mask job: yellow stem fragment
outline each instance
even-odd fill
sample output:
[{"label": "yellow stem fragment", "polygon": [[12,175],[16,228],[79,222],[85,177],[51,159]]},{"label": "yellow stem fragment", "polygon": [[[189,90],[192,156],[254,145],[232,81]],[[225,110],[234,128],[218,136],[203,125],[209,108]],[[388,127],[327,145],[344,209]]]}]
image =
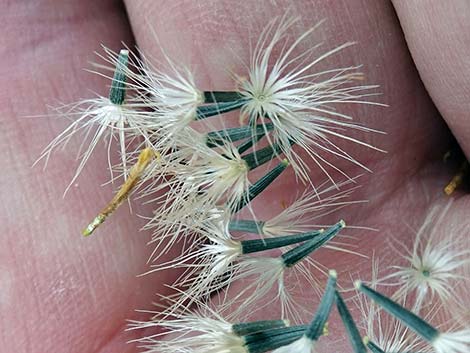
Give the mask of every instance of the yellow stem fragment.
[{"label": "yellow stem fragment", "polygon": [[461,186],[463,182],[465,177],[469,174],[470,170],[470,166],[468,161],[467,160],[462,163],[457,173],[447,185],[444,189],[445,194],[449,196],[460,186]]},{"label": "yellow stem fragment", "polygon": [[82,232],[83,236],[90,236],[107,218],[110,215],[127,199],[130,193],[140,179],[142,173],[149,164],[154,158],[160,158],[160,154],[151,148],[145,148],[140,152],[137,163],[131,168],[127,179],[112,199]]},{"label": "yellow stem fragment", "polygon": [[324,336],[328,336],[329,334],[329,324],[330,323],[326,322],[323,328],[323,332],[322,335]]}]

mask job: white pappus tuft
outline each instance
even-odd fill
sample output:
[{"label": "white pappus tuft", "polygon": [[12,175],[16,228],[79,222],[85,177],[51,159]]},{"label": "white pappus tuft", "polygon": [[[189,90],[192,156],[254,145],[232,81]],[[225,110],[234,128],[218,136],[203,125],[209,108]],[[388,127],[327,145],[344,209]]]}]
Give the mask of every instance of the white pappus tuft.
[{"label": "white pappus tuft", "polygon": [[[242,337],[235,334],[232,330],[232,325],[214,311],[206,306],[203,306],[205,313],[191,312],[185,309],[173,313],[171,318],[160,320],[156,320],[149,322],[134,322],[133,329],[151,328],[151,327],[163,329],[163,333],[147,336],[136,341],[149,353],[156,352],[165,352],[204,353],[208,352],[219,353],[247,353]],[[160,337],[168,332],[172,333],[172,337],[164,339]]]},{"label": "white pappus tuft", "polygon": [[201,202],[206,203],[212,207],[224,203],[228,205],[232,205],[241,199],[246,194],[250,184],[248,177],[249,168],[246,162],[242,159],[235,146],[229,142],[217,148],[211,148],[207,147],[194,150],[192,159],[185,164],[178,164],[169,170],[175,176],[167,183],[171,184],[169,195],[170,198],[174,198],[174,202],[183,203],[186,198],[190,195],[199,193]]},{"label": "white pappus tuft", "polygon": [[321,48],[322,43],[316,44],[300,54],[294,54],[318,26],[313,27],[292,42],[289,33],[297,19],[287,19],[287,15],[282,18],[272,20],[262,33],[254,51],[250,64],[249,79],[239,79],[240,93],[247,100],[242,109],[242,115],[248,117],[252,123],[256,121],[264,125],[270,122],[274,125],[272,136],[266,132],[269,143],[278,143],[282,151],[291,162],[298,176],[305,180],[309,180],[309,169],[298,153],[291,147],[292,143],[301,147],[321,170],[330,178],[327,168],[331,168],[346,175],[323,156],[325,152],[347,160],[367,170],[367,168],[356,160],[348,153],[335,144],[332,138],[337,138],[373,149],[380,150],[373,146],[349,135],[350,131],[355,130],[366,132],[380,132],[351,122],[352,117],[337,111],[334,106],[345,103],[368,104],[381,105],[367,100],[367,97],[377,95],[372,91],[376,86],[356,85],[364,77],[357,71],[357,67],[348,67],[332,69],[320,72],[312,72],[321,62],[353,44],[347,43],[318,55],[314,53]]},{"label": "white pappus tuft", "polygon": [[[230,317],[238,317],[249,307],[252,313],[263,308],[277,299],[280,299],[281,307],[281,318],[287,318],[291,308],[291,298],[285,285],[284,277],[286,268],[281,258],[277,257],[266,257],[244,256],[230,268],[230,275],[217,284],[222,288],[227,288],[237,282],[244,283],[243,287],[229,299],[224,298],[221,304],[221,310],[231,309]],[[269,291],[275,288],[276,296],[266,303]],[[256,310],[252,305],[257,302]],[[258,301],[263,299],[262,303]]]},{"label": "white pappus tuft", "polygon": [[463,330],[452,332],[440,333],[436,339],[431,343],[436,353],[470,353],[470,329],[463,329]]},{"label": "white pappus tuft", "polygon": [[312,353],[316,352],[315,347],[315,345],[316,341],[310,339],[304,335],[301,338],[295,341],[288,345],[273,350],[273,353]]},{"label": "white pappus tuft", "polygon": [[179,256],[167,263],[152,266],[154,271],[170,268],[185,268],[185,272],[176,280],[175,286],[185,290],[184,295],[179,297],[167,311],[171,313],[176,310],[182,305],[186,306],[192,303],[196,299],[208,299],[210,295],[228,285],[223,279],[227,272],[232,270],[232,268],[242,254],[242,249],[240,241],[233,240],[229,232],[224,226],[223,220],[219,219],[215,219],[201,223],[200,228],[192,227],[192,231],[196,232],[195,241]]},{"label": "white pappus tuft", "polygon": [[434,207],[426,217],[416,235],[411,251],[404,247],[407,253],[403,256],[408,264],[401,266],[393,266],[394,272],[387,276],[383,280],[394,280],[399,287],[394,296],[395,300],[413,293],[416,295],[413,311],[419,312],[426,303],[431,303],[435,296],[444,304],[448,299],[456,299],[454,294],[456,282],[463,279],[463,267],[469,264],[468,256],[470,252],[464,248],[458,237],[447,231],[443,234],[439,229],[439,225],[446,216],[452,204],[452,199],[444,208]]},{"label": "white pappus tuft", "polygon": [[189,69],[176,64],[166,53],[162,51],[164,62],[158,62],[157,65],[165,67],[166,72],[158,68],[153,64],[151,60],[140,52],[141,59],[136,59],[136,65],[141,73],[132,76],[135,87],[140,93],[139,97],[142,106],[153,110],[151,124],[158,137],[157,142],[159,148],[170,145],[171,146],[179,140],[179,133],[190,125],[197,118],[196,108],[204,102],[203,92],[196,87],[195,81],[193,75]]},{"label": "white pappus tuft", "polygon": [[61,145],[65,146],[73,135],[80,132],[84,135],[84,139],[77,153],[77,157],[80,161],[75,173],[69,185],[66,190],[66,192],[79,176],[93,152],[101,140],[105,140],[107,145],[108,167],[111,172],[111,180],[114,179],[112,173],[113,168],[111,160],[111,153],[114,140],[118,140],[121,163],[124,170],[124,176],[126,176],[129,169],[127,161],[129,152],[127,146],[140,137],[148,138],[148,132],[145,126],[147,117],[140,112],[134,110],[132,103],[128,104],[117,105],[110,102],[108,98],[104,97],[98,97],[95,99],[84,100],[70,107],[64,107],[65,110],[59,116],[66,117],[73,120],[71,124],[60,134],[50,142],[48,146],[44,149],[38,160],[45,159],[46,163],[54,149]]},{"label": "white pappus tuft", "polygon": [[[149,221],[145,228],[154,230],[154,232],[151,243],[156,245],[151,258],[155,261],[160,256],[168,251],[171,247],[180,242],[185,243],[182,251],[184,255],[188,251],[193,250],[205,240],[209,230],[213,231],[212,236],[216,236],[220,234],[227,234],[228,218],[231,214],[225,207],[215,207],[209,208],[207,204],[202,204],[197,197],[188,199],[182,207],[175,207],[172,212],[164,213],[156,213],[156,216]],[[222,240],[225,237],[221,236]]]},{"label": "white pappus tuft", "polygon": [[77,157],[80,161],[75,173],[65,192],[66,192],[79,176],[101,139],[107,142],[108,167],[111,173],[111,180],[113,180],[113,168],[111,160],[111,153],[114,140],[118,139],[120,157],[125,179],[129,170],[127,161],[129,157],[129,147],[134,141],[141,144],[142,140],[147,141],[151,133],[148,128],[148,113],[139,111],[139,104],[135,102],[134,98],[125,99],[126,89],[127,58],[128,54],[127,50],[122,50],[117,58],[111,51],[107,51],[109,56],[106,60],[115,65],[115,75],[111,84],[110,97],[99,96],[95,98],[85,100],[58,108],[57,117],[71,119],[71,123],[66,129],[50,142],[42,152],[38,160],[45,159],[46,164],[53,150],[60,146],[64,147],[73,136],[79,132],[84,135],[83,140],[77,153]]}]

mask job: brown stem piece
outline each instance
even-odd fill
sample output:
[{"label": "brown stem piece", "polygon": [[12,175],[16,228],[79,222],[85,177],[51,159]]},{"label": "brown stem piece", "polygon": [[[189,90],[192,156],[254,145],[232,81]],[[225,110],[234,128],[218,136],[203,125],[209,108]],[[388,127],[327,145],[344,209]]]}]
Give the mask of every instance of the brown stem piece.
[{"label": "brown stem piece", "polygon": [[457,173],[447,185],[444,189],[445,194],[449,196],[460,186],[461,186],[465,178],[469,173],[470,171],[470,167],[469,163],[466,159],[461,165]]},{"label": "brown stem piece", "polygon": [[131,168],[127,179],[112,199],[82,232],[83,236],[90,236],[107,218],[110,215],[125,201],[139,180],[142,173],[149,164],[154,158],[159,158],[159,154],[151,148],[145,148],[140,153],[136,164]]}]

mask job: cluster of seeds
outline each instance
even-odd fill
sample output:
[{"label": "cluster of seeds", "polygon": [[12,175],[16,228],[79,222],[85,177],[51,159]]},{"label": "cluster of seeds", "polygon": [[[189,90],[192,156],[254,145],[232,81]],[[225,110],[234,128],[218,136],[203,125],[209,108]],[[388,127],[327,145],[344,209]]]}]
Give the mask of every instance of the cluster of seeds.
[{"label": "cluster of seeds", "polygon": [[[395,267],[391,273],[380,279],[375,275],[369,286],[356,281],[355,288],[374,302],[357,301],[364,317],[356,325],[336,281],[336,271],[326,269],[311,256],[319,248],[354,253],[341,238],[340,232],[347,226],[342,219],[331,225],[317,225],[317,219],[360,201],[351,201],[355,181],[334,165],[331,158],[341,158],[363,168],[368,169],[333,141],[339,140],[371,149],[379,149],[350,135],[354,131],[377,133],[381,132],[352,122],[352,118],[336,109],[342,104],[380,104],[372,101],[376,87],[358,84],[364,79],[354,66],[317,71],[317,66],[352,43],[322,52],[319,44],[297,54],[316,27],[294,40],[289,34],[296,21],[284,17],[270,22],[260,36],[244,76],[236,77],[233,91],[204,91],[197,87],[190,71],[176,64],[163,54],[165,70],[155,66],[141,53],[134,55],[123,49],[118,55],[107,49],[104,58],[114,68],[109,97],[100,97],[62,108],[73,123],[46,147],[41,156],[47,160],[55,147],[65,144],[76,132],[83,131],[85,140],[79,153],[80,163],[70,185],[75,181],[101,140],[107,140],[111,180],[120,176],[125,181],[113,199],[83,231],[85,236],[93,233],[133,191],[154,204],[154,215],[145,227],[153,230],[153,252],[149,272],[180,268],[180,275],[172,286],[174,294],[164,298],[166,308],[149,321],[133,323],[135,328],[158,327],[160,333],[139,339],[140,344],[149,352],[297,353],[314,352],[317,341],[325,334],[330,311],[335,304],[355,352],[403,353],[412,351],[445,353],[470,352],[470,330],[465,328],[444,334],[417,315],[433,319],[432,311],[439,309],[429,304],[438,302],[443,308],[452,296],[452,287],[459,278],[456,272],[467,264],[465,251],[455,251],[456,241],[443,240],[434,235],[418,234],[413,251],[403,257],[409,263]],[[260,220],[251,203],[290,166],[306,190],[296,201],[273,218]],[[317,293],[321,299],[311,323],[303,324],[305,313],[312,312],[297,301],[307,289]],[[272,320],[242,321],[244,317],[268,306],[279,305],[280,317]],[[312,166],[323,171],[328,181],[320,185],[310,179]],[[234,282],[244,282],[243,288],[229,298],[223,294],[212,300],[213,296],[225,292]],[[379,293],[374,287],[385,284],[398,288],[390,298]],[[112,166],[110,153],[116,140],[121,163]],[[181,254],[164,263],[161,258],[177,247]],[[347,177],[346,182],[336,183],[330,175],[331,170]],[[227,115],[238,111],[239,125],[232,127]],[[314,271],[328,275],[328,283],[324,285]],[[431,214],[425,224],[430,224],[437,215]],[[395,322],[390,330],[381,323]],[[252,181],[255,168],[261,177]],[[368,336],[361,339],[360,330],[365,330]]]}]

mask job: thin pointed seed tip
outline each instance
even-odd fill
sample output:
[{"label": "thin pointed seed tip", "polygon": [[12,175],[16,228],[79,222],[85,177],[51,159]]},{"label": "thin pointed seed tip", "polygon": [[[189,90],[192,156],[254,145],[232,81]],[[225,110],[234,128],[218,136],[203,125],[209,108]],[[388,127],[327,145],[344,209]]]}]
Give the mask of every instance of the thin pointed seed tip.
[{"label": "thin pointed seed tip", "polygon": [[152,158],[155,157],[156,159],[160,159],[161,156],[159,152],[149,147],[148,147],[143,150],[142,149],[140,156],[139,154],[138,161],[140,162],[147,161]]},{"label": "thin pointed seed tip", "polygon": [[82,231],[82,235],[86,237],[90,236],[92,233],[94,229],[89,225],[84,229]]},{"label": "thin pointed seed tip", "polygon": [[129,51],[126,49],[121,49],[119,55],[124,55],[128,56],[129,55]]},{"label": "thin pointed seed tip", "polygon": [[99,214],[99,215],[95,217],[91,223],[84,229],[83,228],[82,234],[85,236],[90,236],[98,226],[104,222],[105,218],[102,214]]},{"label": "thin pointed seed tip", "polygon": [[336,279],[337,277],[337,271],[333,269],[330,269],[329,272],[329,276]]},{"label": "thin pointed seed tip", "polygon": [[286,327],[289,327],[290,325],[290,320],[289,319],[285,319],[283,320]]},{"label": "thin pointed seed tip", "polygon": [[363,281],[358,280],[354,281],[354,287],[358,290],[360,290],[362,286],[362,282]]},{"label": "thin pointed seed tip", "polygon": [[365,346],[366,345],[370,342],[370,338],[368,336],[364,336],[363,338],[363,342]]},{"label": "thin pointed seed tip", "polygon": [[344,220],[340,220],[339,223],[342,228],[345,228],[346,226],[346,222]]}]

